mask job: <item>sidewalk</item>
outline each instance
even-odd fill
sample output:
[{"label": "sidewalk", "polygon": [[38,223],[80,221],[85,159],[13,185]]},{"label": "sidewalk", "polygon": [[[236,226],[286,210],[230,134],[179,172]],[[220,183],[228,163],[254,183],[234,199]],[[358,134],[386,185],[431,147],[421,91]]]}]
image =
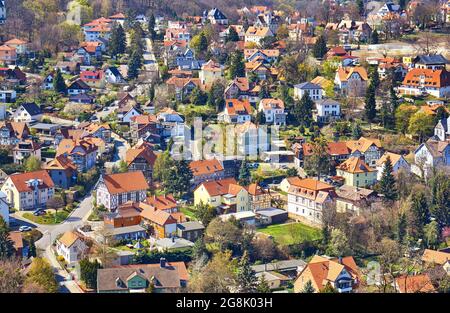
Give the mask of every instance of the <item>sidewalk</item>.
[{"label": "sidewalk", "polygon": [[71,293],[83,293],[82,289],[76,284],[76,282],[71,279],[71,275],[63,268],[61,266],[59,262],[57,261],[50,245],[45,251],[45,255],[44,258],[48,260],[53,268],[54,268],[55,274],[61,276],[64,280],[59,283],[60,287],[64,286]]}]

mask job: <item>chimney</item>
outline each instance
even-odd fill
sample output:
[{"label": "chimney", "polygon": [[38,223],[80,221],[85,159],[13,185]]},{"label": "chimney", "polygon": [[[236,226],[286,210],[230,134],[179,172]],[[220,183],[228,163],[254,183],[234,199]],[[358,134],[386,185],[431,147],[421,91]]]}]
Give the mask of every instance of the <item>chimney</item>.
[{"label": "chimney", "polygon": [[160,258],[160,268],[165,268],[166,266],[166,259],[164,258]]}]

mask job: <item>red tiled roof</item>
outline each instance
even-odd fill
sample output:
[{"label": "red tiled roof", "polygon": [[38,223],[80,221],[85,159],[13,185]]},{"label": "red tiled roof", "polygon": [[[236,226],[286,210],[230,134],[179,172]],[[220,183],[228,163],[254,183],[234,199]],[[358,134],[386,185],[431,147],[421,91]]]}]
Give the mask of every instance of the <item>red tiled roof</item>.
[{"label": "red tiled roof", "polygon": [[52,180],[47,171],[43,170],[31,172],[25,173],[19,173],[13,174],[9,176],[12,182],[19,192],[30,192],[34,190],[26,184],[27,181],[36,179],[40,180],[41,184],[37,185],[39,189],[53,188],[54,184]]},{"label": "red tiled roof", "polygon": [[104,184],[105,182],[106,187],[111,194],[123,193],[137,191],[146,190],[150,188],[142,172],[140,171],[132,171],[134,172],[119,173],[115,174],[105,175],[103,178]]}]

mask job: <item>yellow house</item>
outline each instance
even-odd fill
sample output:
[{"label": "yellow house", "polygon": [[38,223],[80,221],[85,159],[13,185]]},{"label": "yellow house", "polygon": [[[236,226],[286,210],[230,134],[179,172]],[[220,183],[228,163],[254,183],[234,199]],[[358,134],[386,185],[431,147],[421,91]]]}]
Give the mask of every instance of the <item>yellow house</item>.
[{"label": "yellow house", "polygon": [[412,64],[413,57],[411,56],[404,56],[402,59],[402,63],[403,63],[408,66],[411,64]]},{"label": "yellow house", "polygon": [[201,83],[205,88],[206,90],[210,89],[214,81],[223,78],[224,74],[221,65],[211,60],[206,63],[202,65],[201,71],[199,72],[199,76]]},{"label": "yellow house", "polygon": [[10,203],[13,208],[20,211],[23,210],[35,210],[39,208],[45,208],[47,201],[54,196],[55,189],[53,181],[46,170],[40,170],[38,171],[23,173],[18,173],[10,175],[6,180],[0,190],[6,194],[8,203]]},{"label": "yellow house", "polygon": [[337,171],[337,175],[343,177],[345,180],[345,185],[357,187],[364,187],[373,185],[377,180],[377,170],[369,167],[364,161],[357,157],[351,157],[341,164],[336,167]]},{"label": "yellow house", "polygon": [[246,211],[250,209],[249,200],[249,193],[245,188],[237,184],[236,180],[233,178],[222,179],[222,180],[202,182],[194,191],[194,204],[197,205],[201,203],[208,204],[215,208],[218,208],[223,213]]}]

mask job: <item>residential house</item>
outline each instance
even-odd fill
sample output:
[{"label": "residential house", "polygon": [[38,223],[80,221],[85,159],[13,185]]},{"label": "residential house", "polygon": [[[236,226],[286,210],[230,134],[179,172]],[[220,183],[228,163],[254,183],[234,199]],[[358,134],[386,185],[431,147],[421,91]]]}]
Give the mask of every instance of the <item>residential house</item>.
[{"label": "residential house", "polygon": [[324,289],[329,284],[340,293],[349,293],[354,291],[359,282],[359,270],[352,256],[333,259],[315,255],[300,273],[294,284],[294,292],[301,292],[307,283],[310,281],[316,293],[317,293]]},{"label": "residential house", "polygon": [[146,197],[148,198],[144,201],[152,207],[157,209],[158,210],[162,210],[172,214],[175,218],[178,215],[174,213],[180,213],[179,209],[178,204],[176,200],[172,194],[166,194],[168,195],[164,195],[156,196],[157,195]]},{"label": "residential house", "polygon": [[225,107],[223,112],[218,115],[218,120],[227,123],[241,124],[251,120],[252,108],[248,100],[230,99],[225,99]]},{"label": "residential house", "polygon": [[44,90],[52,90],[54,89],[54,85],[53,85],[55,73],[51,72],[53,73],[48,74],[44,79],[42,83],[41,88]]},{"label": "residential house", "polygon": [[245,42],[248,43],[253,42],[251,43],[261,44],[261,40],[265,38],[266,37],[270,37],[274,36],[274,34],[270,29],[269,27],[264,27],[250,26],[247,30],[245,34]]},{"label": "residential house", "polygon": [[179,101],[183,101],[190,98],[189,97],[190,95],[195,88],[200,88],[201,84],[201,83],[200,79],[196,78],[186,78],[172,77],[165,83],[168,85],[169,91],[170,92],[174,93],[177,100]]},{"label": "residential house", "polygon": [[223,78],[224,74],[222,66],[212,60],[209,60],[209,61],[203,64],[199,73],[200,82],[204,87],[204,89],[209,90],[211,87],[214,81]]},{"label": "residential house", "polygon": [[236,134],[236,144],[238,156],[242,156],[247,157],[250,159],[257,159],[258,156],[262,156],[262,153],[268,151],[270,147],[270,134],[267,127],[261,126],[256,126],[253,122],[247,121],[242,124],[236,125],[234,130]]},{"label": "residential house", "polygon": [[308,178],[300,180],[290,187],[288,191],[287,202],[287,210],[291,218],[297,220],[304,220],[316,224],[322,224],[322,213],[324,206],[335,198],[335,191],[333,186],[311,178]]},{"label": "residential house", "polygon": [[235,98],[248,100],[252,105],[256,105],[256,103],[260,101],[258,94],[260,89],[253,83],[249,83],[249,79],[244,77],[240,78],[236,77],[227,87],[224,92],[225,99],[233,99]]},{"label": "residential house", "polygon": [[337,27],[339,32],[339,38],[340,42],[346,44],[358,42],[367,42],[370,38],[372,32],[372,28],[364,21],[345,20],[341,20]]},{"label": "residential house", "polygon": [[8,203],[15,209],[19,211],[26,210],[34,210],[45,207],[48,200],[53,197],[55,192],[54,183],[47,171],[43,170],[24,173],[16,173],[9,176],[1,188],[1,190],[7,197]]},{"label": "residential house", "polygon": [[101,124],[94,123],[88,122],[84,122],[86,123],[81,123],[76,127],[86,133],[86,135],[92,137],[101,139],[107,143],[111,143],[112,141],[111,133],[111,129],[109,125],[105,123]]},{"label": "residential house", "polygon": [[[14,103],[16,100],[17,94],[15,90],[0,90],[0,103]],[[2,119],[2,114],[0,114],[0,119]],[[3,118],[4,120],[4,117]]]},{"label": "residential house", "polygon": [[13,120],[16,122],[23,122],[28,123],[41,120],[43,115],[41,109],[34,103],[24,103],[18,107],[14,112],[13,116]]},{"label": "residential house", "polygon": [[104,73],[106,82],[110,83],[111,84],[122,84],[126,82],[126,80],[125,79],[117,68],[118,67],[111,66],[107,68]]},{"label": "residential house", "polygon": [[279,58],[280,54],[280,50],[276,49],[244,49],[244,56],[246,61],[251,62],[261,60],[266,64],[267,63],[272,63],[276,62]]},{"label": "residential house", "polygon": [[362,137],[356,141],[352,140],[346,142],[347,146],[351,151],[351,155],[356,157],[363,158],[366,164],[372,167],[376,167],[377,160],[381,158],[383,151],[380,140]]},{"label": "residential house", "polygon": [[411,275],[412,276],[407,275],[403,275],[395,278],[394,285],[397,292],[402,293],[435,293],[436,291],[428,274],[424,273],[425,274]]},{"label": "residential house", "polygon": [[6,194],[4,192],[0,191],[0,216],[6,223],[6,225],[9,225],[9,205]]},{"label": "residential house", "polygon": [[132,118],[140,115],[143,113],[137,108],[139,107],[130,104],[122,107],[119,107],[116,112],[117,114],[117,119],[122,123],[126,123],[130,124]]},{"label": "residential house", "polygon": [[6,41],[4,44],[15,49],[17,55],[22,55],[27,53],[28,51],[28,42],[25,41],[17,38],[16,38]]},{"label": "residential house", "polygon": [[216,159],[209,160],[202,160],[192,161],[189,163],[189,167],[193,175],[193,185],[196,186],[202,182],[212,180],[210,181],[224,179],[225,175],[224,169],[221,163]]},{"label": "residential house", "polygon": [[288,220],[288,212],[285,210],[272,207],[268,207],[268,208],[255,211],[257,221],[261,225],[283,224],[284,223]]},{"label": "residential house", "polygon": [[420,145],[414,152],[415,156],[415,164],[419,169],[421,173],[415,173],[421,176],[426,175],[434,168],[441,166],[450,166],[450,141],[439,141],[432,139],[430,139]]},{"label": "residential house", "polygon": [[82,260],[85,256],[86,252],[88,251],[88,247],[82,237],[77,233],[73,231],[68,231],[63,234],[62,237],[57,240],[56,245],[56,250],[58,255],[64,257],[64,259],[69,265],[73,265],[78,262]]},{"label": "residential house", "polygon": [[93,71],[84,71],[80,72],[80,80],[87,84],[90,88],[101,89],[105,87],[105,76],[103,71],[101,70],[95,70]]},{"label": "residential house", "polygon": [[421,95],[428,94],[438,98],[448,97],[450,94],[450,73],[444,69],[436,69],[436,70],[425,68],[412,68],[406,75],[401,86],[397,88],[398,92],[403,95],[419,96]]},{"label": "residential house", "polygon": [[263,189],[260,185],[256,183],[252,183],[247,187],[248,195],[249,195],[250,209],[251,210],[255,212],[261,210],[270,208],[272,206],[271,204],[272,196],[269,189]]},{"label": "residential house", "polygon": [[143,209],[140,214],[142,219],[142,223],[155,238],[171,238],[175,236],[177,232],[177,225],[178,221],[171,213],[165,210],[160,210],[150,205],[144,204],[140,204]]},{"label": "residential house", "polygon": [[20,259],[27,259],[28,257],[28,248],[30,247],[25,246],[24,239],[21,232],[19,231],[13,231],[9,232],[9,238],[12,242],[13,246],[13,250],[15,254],[15,258],[16,257]]},{"label": "residential house", "polygon": [[76,166],[79,172],[84,172],[94,167],[96,162],[98,151],[99,150],[97,146],[91,142],[84,138],[75,140],[73,139],[62,139],[57,147],[56,156],[63,155],[70,159]]},{"label": "residential house", "polygon": [[412,61],[412,67],[420,69],[441,70],[445,70],[446,66],[446,65],[450,63],[442,54],[427,54],[423,55],[419,55],[415,57]]},{"label": "residential house", "polygon": [[266,98],[261,100],[259,104],[258,110],[264,114],[266,124],[281,125],[286,125],[286,116],[284,102],[280,99]]},{"label": "residential house", "polygon": [[444,250],[440,251],[433,250],[429,249],[425,249],[424,251],[421,259],[425,266],[432,268],[439,267],[440,267],[444,270],[447,275],[450,275],[450,252]]},{"label": "residential house", "polygon": [[315,101],[316,108],[316,112],[313,116],[314,120],[318,122],[323,124],[335,121],[341,118],[341,107],[340,103],[334,100],[330,99],[322,99]]},{"label": "residential house", "polygon": [[184,133],[185,129],[184,120],[182,116],[179,113],[172,109],[167,107],[162,109],[157,113],[156,117],[161,129],[161,135],[163,138],[178,137],[176,136],[184,137]]},{"label": "residential house", "polygon": [[313,32],[314,26],[306,21],[305,22],[297,21],[296,23],[290,24],[288,25],[289,37],[288,37],[290,41],[299,41],[303,38],[305,37],[309,37],[313,35]]},{"label": "residential house", "polygon": [[343,94],[353,96],[362,96],[365,94],[368,82],[368,76],[366,71],[363,67],[359,66],[353,67],[339,67],[336,73],[334,82],[337,87]]},{"label": "residential house", "polygon": [[30,139],[26,139],[28,140],[21,141],[16,144],[13,148],[12,150],[13,154],[14,163],[19,164],[24,164],[27,158],[31,157],[31,156],[39,160],[40,162],[41,158],[41,146],[37,143]]},{"label": "residential house", "polygon": [[159,264],[150,264],[128,265],[117,267],[101,269],[97,269],[97,293],[145,293],[151,285],[154,293],[172,293],[181,292],[186,287],[189,276],[184,262],[168,262],[162,257]]},{"label": "residential house", "polygon": [[126,151],[125,163],[127,163],[128,171],[141,171],[144,175],[148,182],[151,183],[152,179],[153,169],[156,159],[156,155],[148,144],[143,144],[138,147],[133,148]]},{"label": "residential house", "polygon": [[69,96],[75,96],[79,94],[83,94],[89,92],[91,89],[87,83],[80,79],[77,79],[67,87],[67,92]]},{"label": "residential house", "polygon": [[156,115],[139,115],[131,118],[130,125],[130,136],[132,140],[133,144],[136,144],[139,140],[145,136],[153,136],[155,139],[150,141],[158,144],[160,140],[161,126],[157,119]]},{"label": "residential house", "polygon": [[216,24],[221,25],[227,25],[228,23],[228,19],[219,9],[215,8],[212,9],[206,12],[205,10],[203,13],[203,24],[207,18],[207,20],[209,20],[211,24],[216,25]]},{"label": "residential house", "polygon": [[97,198],[97,205],[102,205],[107,209],[114,212],[120,205],[128,201],[138,202],[143,201],[146,197],[146,192],[149,186],[143,173],[139,171],[132,172],[120,173],[101,176],[95,187]]},{"label": "residential house", "polygon": [[7,45],[1,45],[0,48],[0,62],[3,64],[15,64],[17,59],[17,53],[15,48]]},{"label": "residential house", "polygon": [[61,188],[65,189],[69,189],[76,181],[77,177],[77,168],[75,164],[67,157],[63,155],[59,155],[52,160],[46,163],[42,168],[48,172],[54,184]]},{"label": "residential house", "polygon": [[204,225],[196,221],[188,221],[190,222],[186,222],[177,224],[177,236],[181,238],[183,238],[192,242],[194,242],[198,239],[203,235],[205,229]]},{"label": "residential house", "polygon": [[183,53],[178,53],[175,58],[175,63],[178,68],[182,70],[200,70],[204,62],[203,60],[199,60],[195,58],[195,54],[190,48],[186,48]]},{"label": "residential house", "polygon": [[11,146],[16,145],[19,141],[27,139],[30,135],[30,130],[25,122],[0,121],[0,145]]},{"label": "residential house", "polygon": [[55,71],[59,69],[60,70],[62,74],[66,74],[73,75],[78,74],[80,70],[80,63],[71,61],[58,61],[55,66],[54,69]]},{"label": "residential house", "polygon": [[321,86],[319,85],[308,82],[303,82],[305,83],[298,84],[294,86],[294,98],[298,100],[300,100],[306,93],[309,95],[310,99],[314,101],[323,99],[323,90]]},{"label": "residential house", "polygon": [[265,272],[260,272],[255,274],[256,278],[260,280],[264,279],[268,285],[271,291],[272,290],[276,289],[278,290],[281,288],[286,287],[291,280],[290,278],[286,276],[275,271],[263,271]]},{"label": "residential house", "polygon": [[278,70],[270,64],[258,59],[255,59],[257,60],[246,62],[245,65],[245,74],[247,78],[250,78],[255,77],[258,81],[265,80],[270,79],[268,78],[274,77],[275,78],[278,74]]},{"label": "residential house", "polygon": [[120,205],[115,212],[111,212],[104,215],[104,224],[106,229],[106,233],[103,238],[103,240],[107,240],[108,238],[112,238],[115,240],[137,240],[148,237],[146,228],[140,225],[142,220],[140,215],[143,209],[141,202],[134,202],[130,201]]},{"label": "residential house", "polygon": [[[348,147],[346,142],[328,142],[327,145],[326,152],[332,162],[332,166],[340,163],[346,160],[350,157],[351,151]],[[309,143],[304,143],[297,146],[294,150],[295,155],[294,162],[298,167],[304,167],[307,159],[313,155],[313,146]]]},{"label": "residential house", "polygon": [[194,191],[194,204],[197,205],[201,203],[208,204],[215,208],[221,213],[228,213],[246,211],[250,210],[249,201],[249,195],[247,190],[243,187],[237,184],[236,180],[233,178],[224,178],[226,179],[208,181],[201,183]]},{"label": "residential house", "polygon": [[441,141],[445,141],[448,139],[450,139],[450,117],[440,119],[434,129],[434,135],[437,139]]},{"label": "residential house", "polygon": [[392,168],[394,173],[396,173],[401,169],[405,170],[406,172],[410,172],[411,168],[409,164],[406,160],[402,155],[389,152],[385,152],[381,158],[376,162],[377,176],[377,180],[381,180],[386,161],[387,161],[388,156],[389,157],[392,164]]},{"label": "residential house", "polygon": [[337,197],[336,198],[336,212],[341,213],[348,213],[354,215],[360,215],[365,209],[370,208],[372,203],[379,200],[376,192],[370,189],[363,188],[346,185],[344,185],[336,190]]},{"label": "residential house", "polygon": [[401,6],[390,1],[389,1],[385,3],[384,4],[376,13],[378,16],[383,18],[392,14],[400,14],[401,10],[402,10]]},{"label": "residential house", "polygon": [[351,157],[345,161],[341,164],[336,167],[337,175],[343,177],[346,185],[357,187],[365,187],[373,185],[377,182],[377,170],[368,166],[361,158],[357,157]]}]

